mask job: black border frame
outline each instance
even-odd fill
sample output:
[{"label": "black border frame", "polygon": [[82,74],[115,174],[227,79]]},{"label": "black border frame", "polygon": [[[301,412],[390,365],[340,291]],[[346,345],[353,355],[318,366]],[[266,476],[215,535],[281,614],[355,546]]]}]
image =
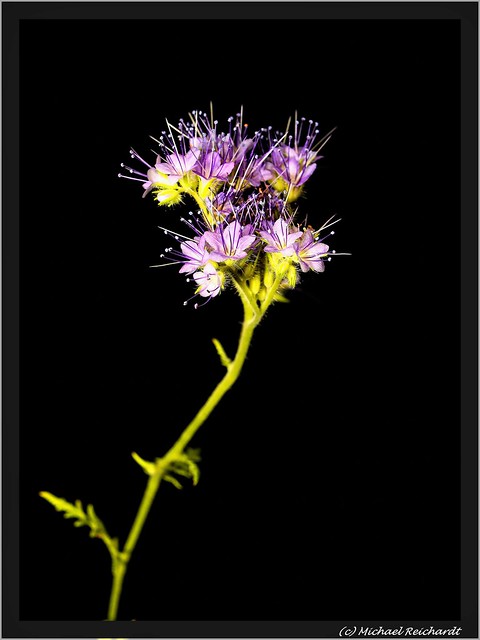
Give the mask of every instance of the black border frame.
[{"label": "black border frame", "polygon": [[[400,626],[429,627],[433,621],[388,621],[388,625],[381,621],[225,621],[101,622],[19,621],[18,529],[19,525],[18,455],[19,451],[19,173],[19,20],[68,19],[155,19],[161,11],[162,19],[263,19],[271,18],[272,3],[240,2],[144,2],[140,3],[124,2],[98,3],[94,2],[2,2],[3,102],[3,212],[2,231],[4,376],[3,381],[3,550],[4,570],[2,578],[3,594],[2,638],[31,637],[213,637],[338,637],[340,629],[346,625],[395,628]],[[461,307],[462,407],[461,434],[462,474],[461,521],[462,565],[461,588],[462,598],[461,621],[435,621],[438,628],[463,627],[459,637],[478,638],[478,488],[478,434],[475,427],[478,423],[478,204],[478,2],[282,2],[275,4],[275,19],[415,19],[453,19],[461,21]]]}]

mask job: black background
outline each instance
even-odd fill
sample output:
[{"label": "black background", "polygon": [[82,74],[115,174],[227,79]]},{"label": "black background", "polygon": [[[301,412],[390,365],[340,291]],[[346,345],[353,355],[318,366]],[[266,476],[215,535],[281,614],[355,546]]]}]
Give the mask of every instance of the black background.
[{"label": "black background", "polygon": [[242,106],[252,129],[271,124],[280,130],[293,111],[318,121],[322,132],[338,127],[299,205],[317,227],[334,213],[341,217],[331,247],[353,255],[334,259],[322,275],[306,274],[288,305],[275,305],[258,329],[242,377],[200,431],[193,444],[202,449],[201,484],[179,491],[163,485],[128,570],[120,611],[121,620],[207,620],[458,619],[460,615],[460,562],[459,147],[460,27],[456,21],[360,20],[322,21],[75,21],[23,21],[20,32],[21,110],[21,455],[20,620],[97,620],[105,618],[110,584],[108,552],[82,528],[77,530],[37,496],[40,490],[93,504],[110,532],[125,541],[147,479],[130,457],[131,450],[150,460],[166,451],[224,373],[209,339],[216,336],[232,354],[240,328],[241,306],[231,290],[197,311],[182,303],[193,291],[175,269],[151,269],[166,243],[156,224],[174,227],[183,209],[166,211],[142,196],[141,184],[117,179],[121,161],[129,162],[129,145],[146,157],[166,118],[173,122],[193,109],[208,110],[211,99],[220,123]]}]

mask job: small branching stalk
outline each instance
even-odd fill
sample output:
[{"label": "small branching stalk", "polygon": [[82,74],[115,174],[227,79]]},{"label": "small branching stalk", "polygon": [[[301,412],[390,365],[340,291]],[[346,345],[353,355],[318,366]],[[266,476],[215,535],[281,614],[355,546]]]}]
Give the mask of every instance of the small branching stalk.
[{"label": "small branching stalk", "polygon": [[227,355],[223,347],[217,338],[213,338],[212,341],[220,358],[221,364],[227,368],[228,369],[232,362],[230,358]]}]

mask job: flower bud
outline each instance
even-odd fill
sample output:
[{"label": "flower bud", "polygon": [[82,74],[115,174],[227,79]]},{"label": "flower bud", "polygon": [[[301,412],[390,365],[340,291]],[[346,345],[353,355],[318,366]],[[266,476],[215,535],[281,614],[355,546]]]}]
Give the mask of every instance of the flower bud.
[{"label": "flower bud", "polygon": [[178,189],[172,188],[168,188],[166,189],[159,189],[156,192],[156,198],[160,206],[166,205],[171,206],[182,202],[181,194]]},{"label": "flower bud", "polygon": [[274,280],[274,274],[272,270],[268,268],[265,269],[264,278],[264,283],[267,288],[269,288],[273,286]]},{"label": "flower bud", "polygon": [[257,273],[249,282],[250,289],[255,296],[259,293],[261,285],[261,281],[260,277]]},{"label": "flower bud", "polygon": [[255,265],[251,263],[248,263],[244,268],[244,274],[245,280],[249,280],[254,276],[255,270]]},{"label": "flower bud", "polygon": [[287,273],[291,265],[291,260],[288,258],[284,258],[283,260],[279,261],[276,268],[276,272],[278,276],[285,276]]},{"label": "flower bud", "polygon": [[297,281],[297,275],[298,277],[297,271],[294,265],[290,265],[287,272],[286,276],[288,284],[291,288],[295,288]]},{"label": "flower bud", "polygon": [[266,297],[267,291],[265,287],[261,287],[257,295],[257,299],[261,302],[263,302],[264,301]]}]

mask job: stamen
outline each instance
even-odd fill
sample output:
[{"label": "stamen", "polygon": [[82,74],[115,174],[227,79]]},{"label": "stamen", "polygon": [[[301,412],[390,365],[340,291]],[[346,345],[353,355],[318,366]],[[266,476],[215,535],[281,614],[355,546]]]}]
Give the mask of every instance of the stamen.
[{"label": "stamen", "polygon": [[191,238],[170,230],[159,225],[157,225],[158,228],[163,230],[166,235],[170,234],[175,240],[178,240],[180,236],[181,237],[186,240],[192,240]]},{"label": "stamen", "polygon": [[145,179],[135,178],[130,176],[126,176],[122,174],[119,173],[117,177],[131,180],[138,181],[143,183],[147,181],[145,177]]}]

